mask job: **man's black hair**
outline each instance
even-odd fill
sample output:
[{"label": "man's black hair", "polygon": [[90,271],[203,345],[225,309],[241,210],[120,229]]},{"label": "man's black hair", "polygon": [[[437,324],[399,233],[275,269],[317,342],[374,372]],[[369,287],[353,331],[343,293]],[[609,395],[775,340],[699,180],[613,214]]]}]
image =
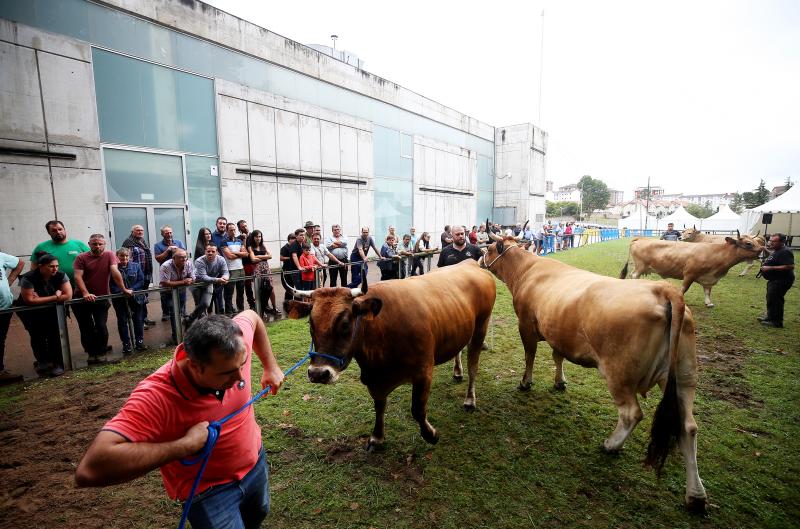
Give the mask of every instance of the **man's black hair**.
[{"label": "man's black hair", "polygon": [[51,220],[46,223],[45,228],[47,233],[49,234],[49,230],[50,226],[58,224],[60,224],[64,229],[65,227],[62,221],[58,220]]},{"label": "man's black hair", "polygon": [[242,223],[246,223],[247,221],[243,219],[241,219],[237,221],[236,224],[237,229],[240,229]]},{"label": "man's black hair", "polygon": [[51,254],[41,250],[34,253],[35,263],[39,266],[43,266],[48,265],[54,261],[58,259]]},{"label": "man's black hair", "polygon": [[227,224],[227,218],[226,218],[222,216],[221,216],[217,218],[216,221],[217,223],[220,220],[225,220]]},{"label": "man's black hair", "polygon": [[294,231],[295,236],[296,236],[302,233],[305,234],[306,232],[306,230],[304,229],[298,229]]},{"label": "man's black hair", "polygon": [[211,363],[211,356],[213,351],[227,359],[235,357],[241,351],[242,343],[240,339],[243,334],[239,326],[226,316],[213,314],[203,319],[201,323],[191,326],[187,332],[184,341],[184,348],[189,358],[202,365],[207,365]]}]

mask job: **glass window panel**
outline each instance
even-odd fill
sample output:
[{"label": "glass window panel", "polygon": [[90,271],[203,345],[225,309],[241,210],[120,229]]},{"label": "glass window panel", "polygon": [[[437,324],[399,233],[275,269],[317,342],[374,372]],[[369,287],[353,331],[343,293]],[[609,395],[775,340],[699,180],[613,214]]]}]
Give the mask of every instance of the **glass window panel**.
[{"label": "glass window panel", "polygon": [[187,243],[187,237],[184,216],[185,212],[184,208],[160,208],[156,207],[153,212],[154,218],[154,227],[157,232],[152,240],[148,239],[152,245],[161,240],[160,228],[168,224],[173,230],[173,238],[182,241],[191,253],[192,249]]},{"label": "glass window panel", "polygon": [[111,149],[103,149],[108,198],[110,202],[169,203],[184,203],[184,194],[182,160],[180,156]]},{"label": "glass window panel", "polygon": [[142,100],[144,137],[144,146],[154,147],[169,150],[179,150],[178,129],[177,94],[176,72],[167,68],[157,66],[147,63],[140,63],[141,76],[140,80],[141,88],[140,95]]},{"label": "glass window panel", "polygon": [[411,135],[401,133],[400,137],[401,143],[401,156],[406,157],[413,157],[413,139]]},{"label": "glass window panel", "polygon": [[493,191],[494,181],[492,173],[493,163],[493,159],[480,155],[478,157],[477,172],[478,170],[477,179],[477,188],[483,190]]},{"label": "glass window panel", "polygon": [[185,157],[189,207],[190,233],[192,238],[196,240],[196,235],[201,227],[207,227],[213,230],[216,218],[221,214],[220,180],[218,176],[211,176],[211,165],[218,166],[218,160],[214,158],[191,156]]},{"label": "glass window panel", "polygon": [[403,234],[411,225],[412,221],[413,189],[412,183],[408,181],[381,178],[377,178],[373,180],[375,236],[376,241],[379,245],[383,243],[383,236],[387,233],[389,225],[395,226],[398,233]]},{"label": "glass window panel", "polygon": [[492,218],[493,192],[482,190],[477,190],[477,201],[476,205],[477,213],[477,218],[479,222],[485,222],[486,218]]},{"label": "glass window panel", "polygon": [[98,49],[93,49],[93,63],[101,140],[106,142],[133,145],[144,145],[144,132],[142,124],[143,111],[139,87],[139,65],[144,63]]},{"label": "glass window panel", "polygon": [[212,80],[180,72],[177,72],[179,130],[180,150],[187,152],[217,154],[217,144],[215,120],[214,89]]},{"label": "glass window panel", "polygon": [[409,136],[400,134],[398,131],[378,126],[373,126],[373,149],[374,173],[376,177],[385,177],[406,179],[410,180],[413,176],[412,159],[401,157],[401,136]]},{"label": "glass window panel", "polygon": [[[117,249],[121,247],[126,238],[130,235],[132,226],[137,225],[141,225],[145,231],[144,239],[150,242],[146,208],[124,207],[112,207],[112,219],[114,234],[113,249]],[[107,247],[108,251],[113,248]]]}]

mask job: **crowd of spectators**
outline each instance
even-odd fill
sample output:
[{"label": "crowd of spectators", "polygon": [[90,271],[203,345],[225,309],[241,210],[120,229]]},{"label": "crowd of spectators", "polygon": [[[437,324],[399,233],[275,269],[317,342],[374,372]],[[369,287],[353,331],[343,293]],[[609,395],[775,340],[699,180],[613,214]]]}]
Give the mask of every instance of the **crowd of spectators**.
[{"label": "crowd of spectators", "polygon": [[[259,229],[250,231],[246,221],[231,222],[219,216],[213,229],[201,227],[191,254],[170,225],[160,227],[160,240],[151,245],[146,239],[144,226],[134,225],[118,250],[107,249],[103,234],[91,234],[88,243],[69,239],[64,223],[55,219],[44,226],[50,239],[37,245],[31,253],[30,271],[24,273],[24,260],[0,252],[0,309],[12,306],[45,307],[17,313],[30,335],[36,372],[41,376],[58,376],[64,372],[55,302],[81,299],[82,303],[71,303],[67,309],[76,319],[89,364],[104,364],[111,349],[107,324],[109,308],[114,308],[123,356],[146,349],[145,332],[157,323],[148,317],[149,286],[160,286],[161,322],[170,321],[171,345],[178,341],[178,324],[185,329],[210,313],[232,316],[244,310],[246,300],[252,310],[260,305],[262,316],[283,314],[277,305],[270,263],[272,256]],[[442,248],[437,266],[448,266],[468,258],[479,259],[481,246],[490,242],[488,232],[502,233],[500,226],[445,226],[440,236],[440,246],[433,246],[428,231],[418,236],[414,227],[402,234],[392,225],[378,243],[368,227],[362,227],[359,236],[350,239],[338,224],[332,226],[330,235],[324,236],[319,225],[310,220],[287,236],[287,242],[280,250],[278,263],[288,285],[307,291],[322,286],[358,287],[370,261],[376,261],[383,281],[422,275],[431,264],[432,254]],[[5,371],[2,352],[12,313],[0,314],[0,380],[19,377]],[[15,301],[9,287],[19,277],[20,293]],[[194,299],[194,310],[187,312],[187,289]],[[110,299],[108,294],[125,294]],[[292,296],[288,291],[284,303]]]}]

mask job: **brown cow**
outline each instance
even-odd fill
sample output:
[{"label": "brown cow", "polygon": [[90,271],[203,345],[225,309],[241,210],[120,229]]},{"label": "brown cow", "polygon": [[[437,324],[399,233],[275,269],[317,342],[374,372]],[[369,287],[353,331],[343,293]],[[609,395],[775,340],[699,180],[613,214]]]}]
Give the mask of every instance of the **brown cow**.
[{"label": "brown cow", "polygon": [[[684,242],[707,243],[725,243],[725,235],[718,235],[706,234],[698,230],[693,226],[692,228],[688,228],[683,231],[679,240]],[[748,259],[745,267],[739,275],[741,277],[746,276],[754,264],[755,259]],[[766,239],[757,233],[754,237],[755,241],[759,243],[762,247],[766,245]],[[737,238],[741,236],[737,229]]]},{"label": "brown cow", "polygon": [[525,372],[518,389],[527,390],[531,388],[532,372],[538,342],[543,340],[551,345],[556,366],[555,387],[563,391],[566,385],[562,367],[564,359],[585,367],[597,367],[606,382],[619,414],[616,430],[603,442],[604,451],[617,452],[643,416],[636,393],[644,395],[657,383],[665,392],[654,416],[646,463],[660,471],[671,448],[678,442],[686,464],[686,503],[688,508],[704,510],[706,493],[699,477],[696,460],[696,425],[692,412],[697,376],[694,325],[691,313],[678,289],[665,282],[627,282],[578,269],[552,259],[539,257],[519,249],[513,240],[507,237],[489,246],[480,263],[507,284],[512,296],[520,334],[525,351]]},{"label": "brown cow", "polygon": [[384,416],[387,396],[397,387],[404,384],[412,384],[412,415],[419,424],[422,437],[429,443],[438,442],[438,433],[427,420],[427,404],[431,386],[433,367],[456,357],[464,346],[468,347],[468,386],[464,403],[466,410],[475,408],[474,386],[481,349],[487,330],[496,294],[495,280],[472,259],[431,273],[399,280],[382,282],[368,289],[365,273],[361,288],[322,288],[312,291],[295,291],[296,295],[307,297],[309,302],[290,302],[289,318],[297,318],[308,315],[311,334],[317,351],[327,356],[313,356],[308,371],[309,381],[317,383],[333,383],[354,358],[361,369],[361,382],[366,385],[373,399],[376,414],[374,428],[367,447],[370,451],[384,442]]},{"label": "brown cow", "polygon": [[[726,236],[724,244],[695,244],[678,241],[665,241],[641,238],[634,238],[630,245],[629,254],[634,264],[634,269],[630,276],[635,279],[642,275],[654,272],[665,278],[683,279],[682,292],[685,293],[694,281],[703,286],[705,294],[705,304],[708,308],[714,306],[710,296],[712,287],[735,265],[743,261],[754,259],[764,248],[752,237],[746,235],[735,239]],[[628,271],[628,261],[620,273],[620,279],[625,279]]]}]

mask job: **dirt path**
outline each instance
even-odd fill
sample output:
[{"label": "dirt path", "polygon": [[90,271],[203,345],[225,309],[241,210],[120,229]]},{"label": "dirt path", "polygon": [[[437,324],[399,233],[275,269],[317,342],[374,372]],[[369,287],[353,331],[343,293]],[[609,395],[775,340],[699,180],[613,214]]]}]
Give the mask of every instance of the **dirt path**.
[{"label": "dirt path", "polygon": [[71,527],[90,528],[174,527],[180,515],[179,507],[168,500],[161,485],[160,476],[157,472],[129,484],[105,489],[76,489],[73,482],[74,471],[80,458],[101,426],[118,411],[137,382],[146,376],[147,371],[116,374],[93,380],[74,378],[19,387],[18,401],[0,411],[0,527],[7,528]]}]

